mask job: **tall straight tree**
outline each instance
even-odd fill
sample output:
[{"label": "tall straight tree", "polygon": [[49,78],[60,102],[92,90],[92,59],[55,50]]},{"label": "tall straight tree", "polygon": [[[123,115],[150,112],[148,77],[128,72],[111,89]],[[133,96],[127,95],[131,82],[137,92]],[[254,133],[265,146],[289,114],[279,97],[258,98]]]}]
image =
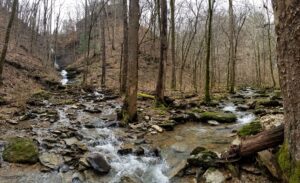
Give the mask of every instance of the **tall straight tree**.
[{"label": "tall straight tree", "polygon": [[121,94],[125,94],[126,90],[127,81],[128,65],[128,15],[127,4],[127,0],[123,0],[123,59],[121,67],[121,85],[120,92]]},{"label": "tall straight tree", "polygon": [[213,12],[213,8],[214,0],[208,0],[208,20],[207,37],[207,43],[206,48],[207,46],[206,58],[206,62],[205,77],[206,75],[205,84],[205,96],[204,100],[207,104],[208,103],[211,101],[210,90],[210,65],[211,49],[212,31]]},{"label": "tall straight tree", "polygon": [[299,139],[300,135],[300,84],[300,33],[300,0],[273,0],[273,5],[275,13],[275,20],[277,37],[277,51],[280,80],[284,103],[285,115],[284,144],[279,154],[279,164],[285,175],[286,181],[292,183],[300,182],[300,143]]},{"label": "tall straight tree", "polygon": [[156,93],[157,101],[163,103],[164,101],[165,80],[165,67],[167,59],[168,40],[167,39],[168,34],[167,31],[167,0],[160,0],[160,45],[160,55],[159,70],[157,84],[156,89]]},{"label": "tall straight tree", "polygon": [[1,54],[0,61],[0,85],[3,85],[3,69],[6,56],[8,48],[9,41],[10,37],[10,34],[14,20],[17,9],[18,4],[18,0],[14,0],[13,3],[11,15],[9,21],[7,28],[5,37],[4,44]]},{"label": "tall straight tree", "polygon": [[227,74],[230,74],[230,86],[229,91],[230,93],[234,93],[235,73],[235,60],[236,58],[234,50],[234,40],[235,30],[234,19],[233,8],[233,4],[232,0],[229,0],[229,36],[229,60],[230,72]]},{"label": "tall straight tree", "polygon": [[[101,12],[101,18],[100,16],[101,23],[100,27],[101,26],[100,30],[101,34],[101,54],[102,66],[101,83],[101,87],[104,88],[105,88],[106,72],[106,46],[105,29],[105,21],[106,15],[105,17],[105,12],[103,9]],[[106,6],[105,5],[104,0],[102,0],[102,7]]]},{"label": "tall straight tree", "polygon": [[176,88],[176,63],[175,50],[176,52],[175,45],[175,37],[176,39],[175,30],[175,0],[170,0],[170,4],[171,18],[171,51],[172,69],[171,87],[171,89],[175,90]]},{"label": "tall straight tree", "polygon": [[124,99],[123,112],[123,121],[127,123],[128,122],[135,121],[137,118],[137,101],[138,79],[138,53],[139,45],[138,47],[139,36],[138,38],[139,32],[139,21],[140,13],[139,0],[130,0],[129,11],[129,16],[128,39],[128,68],[130,68],[130,72],[128,72],[128,80],[125,101]]}]

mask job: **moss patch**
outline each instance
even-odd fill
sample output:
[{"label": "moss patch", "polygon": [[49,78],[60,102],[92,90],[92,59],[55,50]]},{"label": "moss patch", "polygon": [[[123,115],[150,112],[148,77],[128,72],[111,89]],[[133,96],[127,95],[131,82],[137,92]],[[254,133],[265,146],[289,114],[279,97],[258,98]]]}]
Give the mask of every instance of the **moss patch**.
[{"label": "moss patch", "polygon": [[48,100],[50,97],[50,93],[44,90],[40,90],[38,91],[37,91],[30,97],[34,99],[39,99]]},{"label": "moss patch", "polygon": [[288,147],[286,143],[284,143],[281,148],[277,155],[277,160],[280,167],[283,173],[284,178],[287,182],[292,183],[299,183],[300,181],[300,162],[291,163],[291,157],[289,152]]},{"label": "moss patch", "polygon": [[256,100],[256,103],[259,105],[266,107],[274,107],[281,106],[280,102],[276,100],[266,99],[260,99]]},{"label": "moss patch", "polygon": [[3,154],[3,159],[6,161],[14,163],[27,163],[32,164],[37,162],[38,160],[38,148],[36,144],[30,139],[26,138],[10,138],[9,141],[8,145],[5,148]]},{"label": "moss patch", "polygon": [[245,125],[238,131],[238,135],[242,137],[250,136],[251,135],[255,135],[262,131],[262,126],[260,122],[259,121],[255,121],[250,123],[246,125]]},{"label": "moss patch", "polygon": [[200,114],[200,120],[203,121],[213,120],[223,123],[228,123],[235,122],[237,120],[237,116],[236,115],[231,113],[215,112],[205,112]]},{"label": "moss patch", "polygon": [[137,95],[138,99],[145,100],[150,99],[151,100],[155,100],[155,96],[153,95],[148,94],[144,93],[138,93]]}]

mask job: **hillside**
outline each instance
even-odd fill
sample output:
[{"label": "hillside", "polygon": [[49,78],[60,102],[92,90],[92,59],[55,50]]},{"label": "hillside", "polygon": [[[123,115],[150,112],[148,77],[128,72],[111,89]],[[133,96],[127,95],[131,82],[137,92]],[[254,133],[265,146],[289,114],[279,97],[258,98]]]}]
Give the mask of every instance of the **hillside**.
[{"label": "hillside", "polygon": [[[46,66],[43,62],[41,50],[41,36],[35,33],[35,40],[31,45],[31,35],[32,31],[28,27],[27,25],[22,22],[18,19],[15,19],[10,39],[9,46],[4,67],[3,75],[4,79],[4,85],[0,89],[0,98],[2,104],[6,104],[11,107],[16,107],[23,106],[27,98],[33,94],[34,92],[46,87],[51,83],[54,83],[58,81],[57,72],[50,66]],[[0,50],[2,50],[5,33],[9,16],[9,14],[6,9],[0,7]],[[5,109],[1,107],[1,111]]]}]

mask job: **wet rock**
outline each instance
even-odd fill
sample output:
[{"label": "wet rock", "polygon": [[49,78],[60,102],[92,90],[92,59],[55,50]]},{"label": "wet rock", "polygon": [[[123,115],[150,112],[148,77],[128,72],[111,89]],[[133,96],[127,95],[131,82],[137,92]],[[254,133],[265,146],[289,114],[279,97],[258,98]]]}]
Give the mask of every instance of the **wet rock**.
[{"label": "wet rock", "polygon": [[146,153],[145,152],[144,148],[140,147],[138,147],[134,152],[135,155],[138,156],[142,156]]},{"label": "wet rock", "polygon": [[132,154],[133,150],[133,146],[134,148],[133,144],[125,144],[121,147],[122,148],[118,150],[118,154],[123,155],[125,155]]},{"label": "wet rock", "polygon": [[143,118],[147,121],[149,121],[151,119],[150,116],[146,116]]},{"label": "wet rock", "polygon": [[26,163],[33,164],[37,162],[38,160],[38,148],[36,144],[34,143],[32,139],[25,138],[21,138],[15,137],[17,138],[12,138],[7,141],[9,141],[7,146],[5,148],[2,155],[4,160],[13,163]]},{"label": "wet rock", "polygon": [[279,166],[277,162],[277,159],[275,155],[268,150],[265,150],[257,153],[257,157],[260,163],[265,166],[272,175],[273,176],[278,179],[282,178],[281,177]]},{"label": "wet rock", "polygon": [[6,122],[12,125],[16,125],[19,124],[16,120],[8,119],[10,120],[6,120]]},{"label": "wet rock", "polygon": [[150,127],[161,133],[163,132],[163,130],[160,126],[156,125],[153,125]]},{"label": "wet rock", "polygon": [[120,179],[120,183],[143,183],[143,181],[142,181],[137,177],[135,177],[132,175],[128,176],[124,176]]},{"label": "wet rock", "polygon": [[77,143],[78,142],[77,138],[73,137],[72,138],[64,139],[65,142],[67,146],[71,146]]},{"label": "wet rock", "polygon": [[87,161],[91,166],[94,170],[96,172],[100,174],[105,174],[109,173],[109,172],[111,168],[111,167],[106,160],[105,157],[100,154],[96,153],[91,153],[93,154],[89,154],[87,158]]},{"label": "wet rock", "polygon": [[83,110],[86,112],[91,113],[96,113],[94,114],[98,113],[102,113],[102,110],[100,108],[94,107],[87,107]]},{"label": "wet rock", "polygon": [[255,109],[254,114],[257,115],[263,116],[263,115],[267,114],[267,111],[264,109],[263,109],[257,108],[259,109]]},{"label": "wet rock", "polygon": [[216,126],[220,125],[220,123],[214,120],[211,120],[207,121],[208,124],[212,126]]},{"label": "wet rock", "polygon": [[250,107],[248,105],[244,105],[240,104],[237,106],[237,110],[241,111],[245,111],[249,110]]},{"label": "wet rock", "polygon": [[187,162],[186,160],[182,160],[173,167],[172,167],[168,173],[168,177],[171,179],[176,176],[177,176],[186,168]]},{"label": "wet rock", "polygon": [[240,167],[242,168],[241,169],[249,173],[256,175],[261,175],[262,172],[256,167],[253,165],[244,165]]},{"label": "wet rock", "polygon": [[65,173],[69,171],[70,169],[70,167],[69,166],[64,164],[65,165],[60,166],[59,171],[60,172]]},{"label": "wet rock", "polygon": [[187,159],[188,163],[192,166],[198,166],[206,168],[211,167],[217,166],[218,164],[216,160],[218,160],[218,157],[216,153],[208,150],[203,150],[205,151],[202,151],[196,155],[192,155]]},{"label": "wet rock", "polygon": [[84,181],[84,179],[82,175],[78,173],[74,173],[72,176],[72,183],[83,183]]},{"label": "wet rock", "polygon": [[190,154],[191,155],[196,155],[206,150],[206,148],[199,146],[200,147],[196,147]]},{"label": "wet rock", "polygon": [[187,122],[189,119],[189,115],[185,114],[181,114],[174,116],[169,119],[172,120],[179,124],[181,124]]},{"label": "wet rock", "polygon": [[282,105],[279,101],[275,100],[267,99],[259,99],[258,101],[257,99],[257,104],[265,107],[273,107],[282,106]]},{"label": "wet rock", "polygon": [[37,116],[37,115],[30,112],[27,112],[27,113],[19,118],[19,121],[24,121],[36,118]]},{"label": "wet rock", "polygon": [[205,113],[201,113],[201,118],[200,116],[201,121],[205,121],[206,122],[210,120],[214,120],[219,122],[222,123],[231,123],[236,121],[237,120],[237,116],[236,115],[231,113],[215,112],[203,112]]},{"label": "wet rock", "polygon": [[171,121],[167,121],[161,124],[159,124],[159,126],[167,131],[171,131],[174,130],[175,124],[175,123]]},{"label": "wet rock", "polygon": [[218,170],[213,168],[209,168],[203,175],[203,178],[206,183],[224,183],[226,180],[225,175],[224,177],[223,173]]},{"label": "wet rock", "polygon": [[247,137],[245,136],[255,135],[262,131],[262,126],[260,122],[258,121],[254,121],[250,123],[245,125],[238,131],[238,135],[241,137]]},{"label": "wet rock", "polygon": [[94,122],[91,122],[84,124],[85,127],[90,129],[95,128],[96,128],[96,124]]},{"label": "wet rock", "polygon": [[42,165],[43,165],[49,168],[54,169],[58,169],[64,162],[62,156],[59,155],[54,153],[42,153],[39,158],[40,161]]}]

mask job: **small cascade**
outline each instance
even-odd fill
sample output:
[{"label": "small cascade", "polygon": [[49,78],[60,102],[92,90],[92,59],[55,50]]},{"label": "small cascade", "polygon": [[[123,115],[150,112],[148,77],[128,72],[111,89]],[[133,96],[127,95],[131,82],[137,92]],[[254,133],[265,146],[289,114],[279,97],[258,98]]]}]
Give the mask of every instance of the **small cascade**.
[{"label": "small cascade", "polygon": [[62,85],[66,85],[69,81],[67,75],[68,74],[66,70],[62,70],[61,73],[62,78],[61,83]]}]

